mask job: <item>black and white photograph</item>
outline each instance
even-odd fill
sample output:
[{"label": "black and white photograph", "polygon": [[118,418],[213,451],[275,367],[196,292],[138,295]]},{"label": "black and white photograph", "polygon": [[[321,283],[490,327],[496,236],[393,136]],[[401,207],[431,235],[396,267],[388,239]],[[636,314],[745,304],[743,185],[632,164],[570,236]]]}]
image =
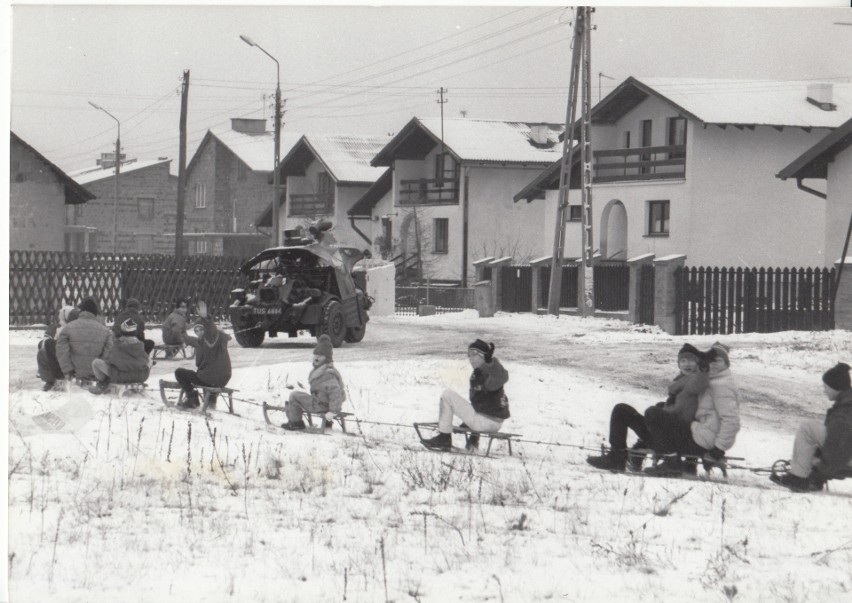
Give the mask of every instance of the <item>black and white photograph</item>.
[{"label": "black and white photograph", "polygon": [[838,1],[804,5],[484,5],[7,3],[4,49],[9,124],[7,257],[8,317],[3,375],[8,387],[2,451],[7,470],[0,601],[14,603],[614,602],[805,603],[852,600],[852,9]]}]

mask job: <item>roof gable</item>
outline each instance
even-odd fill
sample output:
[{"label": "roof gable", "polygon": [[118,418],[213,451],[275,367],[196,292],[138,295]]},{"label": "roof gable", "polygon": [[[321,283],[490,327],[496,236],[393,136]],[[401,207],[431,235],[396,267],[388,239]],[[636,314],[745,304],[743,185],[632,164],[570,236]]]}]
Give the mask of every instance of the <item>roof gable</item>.
[{"label": "roof gable", "polygon": [[827,178],[827,165],[832,162],[837,155],[844,151],[852,145],[852,119],[849,119],[781,170],[776,177],[785,180],[789,178],[801,179],[806,178]]},{"label": "roof gable", "polygon": [[10,132],[11,137],[10,144],[19,144],[28,150],[47,165],[63,185],[65,194],[65,203],[73,205],[82,204],[97,197],[78,183],[62,170],[50,161],[43,155],[13,132]]},{"label": "roof gable", "polygon": [[347,212],[350,217],[369,217],[374,207],[392,188],[393,177],[393,172],[392,168],[387,168],[381,176],[376,181],[356,202]]},{"label": "roof gable", "polygon": [[384,168],[371,166],[370,161],[388,140],[384,137],[357,135],[304,135],[293,147],[282,161],[282,175],[302,176],[312,161],[318,161],[334,180],[338,184],[372,184],[383,174]]},{"label": "roof gable", "polygon": [[[79,184],[87,184],[114,177],[115,172],[114,167],[105,168],[101,166],[96,166],[73,171],[68,174]],[[168,165],[171,161],[170,159],[158,159],[154,160],[122,162],[120,169],[120,174],[126,174],[164,164]]]},{"label": "roof gable", "polygon": [[[187,173],[191,172],[195,164],[211,140],[215,140],[247,165],[250,170],[257,172],[272,172],[274,165],[274,133],[268,132],[253,134],[239,132],[225,128],[208,130],[187,166]],[[280,153],[285,156],[299,140],[303,136],[299,133],[291,132],[282,132],[280,146]]]}]

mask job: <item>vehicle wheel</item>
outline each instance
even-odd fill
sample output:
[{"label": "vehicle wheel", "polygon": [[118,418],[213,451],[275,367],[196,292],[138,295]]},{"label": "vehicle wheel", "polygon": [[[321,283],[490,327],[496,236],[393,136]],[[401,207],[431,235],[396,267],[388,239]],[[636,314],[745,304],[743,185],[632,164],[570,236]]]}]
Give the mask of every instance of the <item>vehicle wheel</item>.
[{"label": "vehicle wheel", "polygon": [[366,330],[366,323],[356,327],[352,327],[348,328],[346,332],[345,341],[349,343],[357,343],[363,340]]},{"label": "vehicle wheel", "polygon": [[256,325],[253,327],[245,327],[234,331],[235,338],[241,347],[252,348],[259,347],[263,342],[266,334],[260,325]]},{"label": "vehicle wheel", "polygon": [[336,301],[330,301],[325,306],[321,325],[319,325],[318,336],[324,333],[330,337],[333,347],[338,347],[343,343],[347,330],[341,304]]}]

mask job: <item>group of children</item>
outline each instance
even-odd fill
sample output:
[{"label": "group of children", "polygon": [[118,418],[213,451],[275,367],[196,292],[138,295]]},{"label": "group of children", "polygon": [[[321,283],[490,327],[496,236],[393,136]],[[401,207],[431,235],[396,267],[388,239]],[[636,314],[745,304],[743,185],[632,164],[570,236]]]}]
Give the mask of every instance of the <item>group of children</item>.
[{"label": "group of children", "polygon": [[[730,369],[729,348],[717,341],[706,352],[686,343],[677,354],[679,372],[668,388],[668,398],[640,412],[624,402],[612,408],[609,424],[609,449],[605,454],[587,457],[589,465],[609,471],[641,471],[644,460],[650,451],[663,460],[643,471],[654,476],[696,475],[699,460],[707,467],[723,464],[726,452],[733,446],[740,428],[739,392]],[[111,383],[145,382],[150,372],[152,342],[146,339],[138,300],[128,299],[111,332],[99,318],[96,300],[87,297],[75,308],[65,306],[59,311],[57,328],[40,343],[36,361],[47,391],[60,379],[96,379],[90,391],[103,394]],[[824,395],[833,403],[823,421],[812,420],[802,423],[796,433],[789,471],[771,475],[770,480],[797,492],[820,490],[828,480],[852,476],[852,394],[849,365],[840,362],[822,375]],[[441,451],[452,450],[453,418],[458,417],[467,433],[467,450],[478,447],[478,433],[497,433],[510,416],[508,399],[504,390],[510,374],[494,355],[495,345],[477,338],[466,350],[472,370],[468,398],[446,388],[439,399],[438,435],[420,441],[429,449]],[[196,350],[196,370],[177,368],[174,375],[186,394],[180,406],[190,409],[200,406],[197,386],[224,387],[232,377],[228,348],[229,335],[219,330],[208,315],[205,302],[198,302],[193,336],[186,334],[188,303],[180,299],[161,328],[166,346],[192,345]],[[284,408],[288,421],[281,426],[290,431],[305,430],[304,413],[323,414],[324,427],[330,426],[346,398],[344,382],[333,362],[333,345],[328,335],[321,334],[313,351],[310,392],[292,391]],[[632,448],[627,446],[628,429],[638,437]]]}]

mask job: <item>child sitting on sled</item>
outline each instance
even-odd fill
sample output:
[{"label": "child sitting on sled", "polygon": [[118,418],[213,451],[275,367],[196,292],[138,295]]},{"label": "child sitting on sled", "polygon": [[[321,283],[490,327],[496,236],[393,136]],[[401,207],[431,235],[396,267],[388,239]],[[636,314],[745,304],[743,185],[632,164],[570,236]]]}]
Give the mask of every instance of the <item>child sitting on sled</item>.
[{"label": "child sitting on sled", "polygon": [[[468,359],[473,369],[470,379],[469,401],[452,389],[445,389],[440,398],[438,429],[440,433],[431,439],[421,439],[422,445],[434,450],[450,450],[452,446],[453,416],[457,416],[463,420],[462,426],[477,432],[494,433],[500,430],[505,419],[510,417],[508,399],[503,388],[509,377],[508,372],[494,355],[495,345],[478,339],[468,346]],[[466,443],[469,450],[478,447],[478,436],[472,435]]]},{"label": "child sitting on sled", "polygon": [[327,334],[323,334],[318,338],[318,342],[313,351],[313,368],[309,375],[310,392],[298,391],[292,391],[284,408],[289,422],[282,424],[283,428],[291,431],[304,430],[306,426],[303,420],[303,412],[318,413],[324,412],[324,427],[330,427],[335,416],[340,412],[342,405],[346,398],[344,386],[341,375],[333,365],[333,346],[330,338]]}]

